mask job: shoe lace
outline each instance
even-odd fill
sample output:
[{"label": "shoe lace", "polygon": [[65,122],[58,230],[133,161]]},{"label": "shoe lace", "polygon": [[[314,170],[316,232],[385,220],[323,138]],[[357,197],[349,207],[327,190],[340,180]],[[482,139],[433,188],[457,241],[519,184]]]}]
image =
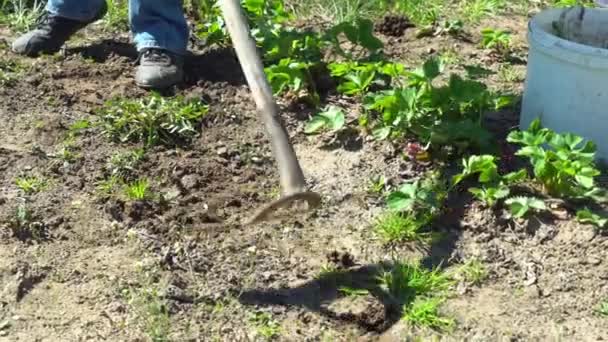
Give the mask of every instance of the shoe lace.
[{"label": "shoe lace", "polygon": [[141,61],[142,58],[144,58],[148,61],[153,62],[165,63],[171,61],[171,56],[165,51],[161,49],[151,48],[150,48],[143,50],[140,54],[138,59],[137,62]]},{"label": "shoe lace", "polygon": [[34,22],[34,26],[39,29],[47,27],[50,25],[52,18],[47,11],[43,11],[35,20]]}]

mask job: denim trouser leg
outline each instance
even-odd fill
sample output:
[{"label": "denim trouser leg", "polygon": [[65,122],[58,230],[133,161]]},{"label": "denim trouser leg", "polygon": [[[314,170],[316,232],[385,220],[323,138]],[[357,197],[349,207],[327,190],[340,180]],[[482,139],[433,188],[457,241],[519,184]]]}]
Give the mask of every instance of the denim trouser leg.
[{"label": "denim trouser leg", "polygon": [[105,0],[49,0],[46,9],[52,14],[74,20],[86,22],[92,20],[98,13],[102,5]]},{"label": "denim trouser leg", "polygon": [[129,9],[130,21],[135,43],[138,50],[151,47],[156,48],[162,48],[178,54],[186,53],[189,32],[182,8],[182,0],[130,0],[129,5]]},{"label": "denim trouser leg", "polygon": [[[189,32],[183,12],[182,0],[129,0],[129,11],[130,21],[135,43],[138,50],[149,47],[161,48],[166,49],[175,53],[182,54],[186,52]],[[94,18],[105,0],[48,0],[47,9],[50,13],[67,18],[86,22]]]}]

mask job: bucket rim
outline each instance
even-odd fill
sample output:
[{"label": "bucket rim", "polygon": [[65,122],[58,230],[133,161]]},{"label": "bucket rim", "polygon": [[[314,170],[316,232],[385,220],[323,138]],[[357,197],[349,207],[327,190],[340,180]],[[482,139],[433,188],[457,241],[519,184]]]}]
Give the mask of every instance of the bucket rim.
[{"label": "bucket rim", "polygon": [[[551,12],[558,17],[564,9],[556,8],[544,10],[536,14],[528,23],[528,39],[535,44],[530,44],[530,48],[544,48],[550,54],[559,59],[564,59],[576,64],[582,64],[579,59],[583,57],[596,59],[592,62],[588,61],[584,64],[604,69],[608,69],[608,49],[591,46],[575,42],[559,37],[553,33],[545,30],[539,22],[540,18],[551,15]],[[563,53],[550,52],[549,50],[554,50],[559,48]]]}]

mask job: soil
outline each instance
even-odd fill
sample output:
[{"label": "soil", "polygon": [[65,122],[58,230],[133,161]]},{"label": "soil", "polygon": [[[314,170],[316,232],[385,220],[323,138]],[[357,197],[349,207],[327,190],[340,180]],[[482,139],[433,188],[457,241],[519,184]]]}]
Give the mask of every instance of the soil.
[{"label": "soil", "polygon": [[[261,339],[259,327],[251,317],[267,312],[281,327],[278,341],[403,341],[417,336],[450,340],[509,340],[513,341],[554,340],[599,341],[608,336],[606,321],[593,310],[608,294],[608,239],[589,226],[577,224],[569,211],[560,217],[535,217],[527,221],[505,221],[504,213],[483,209],[464,193],[450,198],[450,210],[434,227],[448,238],[426,250],[384,245],[371,231],[372,222],[384,211],[383,201],[368,191],[368,180],[384,174],[392,186],[417,177],[430,167],[401,158],[405,143],[378,142],[359,134],[347,135],[335,141],[303,135],[303,128],[312,111],[305,105],[282,102],[283,116],[311,189],[323,195],[323,205],[319,210],[272,223],[243,225],[250,214],[277,196],[279,182],[265,131],[255,111],[237,61],[231,50],[196,50],[187,63],[187,81],[171,93],[203,99],[211,105],[200,134],[190,145],[175,147],[160,146],[148,152],[134,176],[150,178],[153,192],[165,195],[166,201],[127,202],[102,196],[96,185],[107,176],[104,168],[111,154],[140,146],[109,142],[95,126],[84,131],[74,140],[78,157],[69,164],[56,157],[71,124],[81,119],[96,120],[96,108],[114,97],[142,98],[147,94],[133,83],[135,53],[126,37],[117,36],[110,40],[92,26],[59,56],[25,59],[2,49],[1,60],[16,60],[26,66],[26,74],[0,92],[0,341],[146,341],[160,325],[130,294],[156,288],[156,297],[168,303],[169,341],[244,341]],[[491,277],[480,286],[459,286],[458,294],[448,300],[443,310],[457,319],[457,328],[448,335],[408,326],[395,316],[389,303],[372,291],[365,296],[346,296],[338,290],[343,286],[365,288],[390,257],[422,257],[428,266],[451,267],[474,257],[484,262]],[[490,71],[487,81],[493,88],[521,91],[521,81],[508,83],[498,77],[497,57],[477,49],[475,34],[469,41],[447,36],[417,38],[414,30],[407,30],[398,37],[383,36],[386,54],[412,67],[428,56],[456,50],[462,59],[448,66],[448,71],[464,72],[464,65],[478,65]],[[23,174],[37,174],[49,180],[48,189],[26,196],[16,187],[14,179]],[[499,138],[519,121],[516,109],[489,114],[489,122]],[[25,204],[31,210],[32,235],[15,235],[11,229],[17,208]],[[526,18],[511,15],[501,26],[516,28],[518,42],[524,42]],[[13,34],[3,29],[0,38],[9,42]],[[330,92],[327,102],[344,101]],[[525,64],[513,64],[516,70],[525,70]],[[346,115],[354,120],[356,111]]]}]

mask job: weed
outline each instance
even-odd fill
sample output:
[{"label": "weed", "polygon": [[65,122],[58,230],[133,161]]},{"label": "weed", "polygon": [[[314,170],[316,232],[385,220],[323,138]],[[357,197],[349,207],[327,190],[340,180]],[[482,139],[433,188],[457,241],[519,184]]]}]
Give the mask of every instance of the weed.
[{"label": "weed", "polygon": [[127,184],[124,191],[126,196],[129,200],[138,201],[149,199],[151,196],[149,187],[149,183],[147,179],[141,179],[134,182]]},{"label": "weed", "polygon": [[392,10],[405,14],[410,20],[418,26],[427,26],[437,22],[445,7],[445,2],[440,0],[422,0],[400,1],[384,1],[387,3],[391,3]]},{"label": "weed", "polygon": [[501,82],[508,83],[517,83],[523,81],[524,77],[522,73],[514,68],[512,65],[508,64],[502,64],[498,71],[498,77]]},{"label": "weed", "polygon": [[382,273],[379,277],[381,287],[392,300],[395,305],[402,306],[403,318],[417,325],[426,326],[437,329],[445,329],[451,327],[451,324],[446,324],[451,320],[447,318],[442,318],[438,312],[438,307],[447,293],[453,282],[447,274],[443,273],[438,269],[432,270],[428,270],[422,267],[419,262],[395,262],[389,270]]},{"label": "weed", "polygon": [[131,151],[121,152],[117,152],[111,155],[111,156],[106,167],[109,172],[111,176],[115,176],[126,180],[133,178],[136,169],[143,159],[145,151],[144,149],[137,149]]},{"label": "weed", "polygon": [[390,209],[397,211],[404,211],[410,213],[420,212],[422,211],[426,212],[431,216],[439,212],[447,196],[447,185],[438,172],[432,172],[421,180],[417,180],[412,183],[403,184],[397,191],[390,193],[387,199],[387,204]]},{"label": "weed", "polygon": [[456,269],[456,276],[465,282],[474,285],[479,286],[488,276],[487,270],[481,261],[475,259],[471,259],[466,262],[462,265]]},{"label": "weed", "polygon": [[108,196],[113,194],[116,189],[122,182],[122,181],[118,176],[114,175],[113,175],[103,180],[98,183],[96,187],[98,191],[99,191],[104,195]]},{"label": "weed", "polygon": [[25,176],[16,178],[15,182],[18,188],[22,190],[25,194],[31,194],[36,193],[42,191],[48,187],[48,182],[46,179],[36,176]]},{"label": "weed", "polygon": [[486,49],[492,49],[500,53],[504,53],[508,52],[511,46],[511,35],[508,31],[496,29],[486,28],[481,31],[482,37],[481,46]]},{"label": "weed", "polygon": [[149,98],[138,101],[134,100],[115,100],[107,102],[100,111],[104,124],[103,129],[106,134],[112,138],[122,142],[131,141],[143,141],[147,146],[159,143],[172,144],[182,141],[189,141],[197,132],[197,126],[207,112],[208,107],[198,101],[189,101],[181,97],[165,98],[154,92]]},{"label": "weed", "polygon": [[371,178],[368,183],[368,193],[377,195],[381,195],[383,193],[387,183],[385,176],[381,175],[379,175]]},{"label": "weed", "polygon": [[20,204],[16,208],[12,217],[9,221],[8,224],[12,232],[14,237],[22,241],[32,240],[37,241],[41,241],[47,238],[46,226],[43,223],[36,220],[33,213],[26,204]]},{"label": "weed", "polygon": [[18,80],[24,69],[24,67],[17,61],[10,59],[4,59],[0,61],[0,86],[10,86],[14,85],[17,80]]},{"label": "weed", "polygon": [[427,270],[417,262],[409,262],[395,262],[389,270],[382,273],[379,278],[381,285],[394,300],[398,303],[410,303],[416,296],[433,295],[437,295],[445,293],[453,283],[448,275],[442,273],[439,269],[431,270]]},{"label": "weed", "polygon": [[267,340],[269,340],[278,337],[281,331],[280,325],[277,321],[273,319],[271,315],[267,313],[255,313],[250,316],[249,322],[253,324],[258,335]]},{"label": "weed", "polygon": [[597,313],[602,316],[608,318],[608,300],[604,300],[606,301],[601,302],[597,309],[596,310]]},{"label": "weed", "polygon": [[103,20],[105,29],[115,31],[122,31],[127,30],[129,26],[128,17],[128,0],[107,0],[108,10]]},{"label": "weed", "polygon": [[341,293],[347,296],[364,296],[369,294],[369,291],[365,289],[360,289],[343,286],[337,290]]},{"label": "weed", "polygon": [[439,307],[444,302],[444,298],[437,297],[425,298],[423,297],[414,301],[404,312],[403,319],[416,326],[423,326],[442,331],[449,331],[454,327],[455,322],[452,318],[442,317],[439,313]]},{"label": "weed", "polygon": [[428,217],[417,218],[412,214],[401,213],[393,211],[389,211],[378,219],[375,225],[374,230],[385,242],[419,242],[426,243],[430,241],[431,237],[431,233],[422,231],[429,223]]},{"label": "weed", "polygon": [[494,15],[503,8],[507,5],[505,0],[465,0],[460,7],[461,9],[460,14],[470,22],[476,23],[485,17]]},{"label": "weed", "polygon": [[379,0],[309,0],[294,6],[293,11],[298,18],[314,16],[326,18],[334,23],[338,23],[352,21],[359,17],[372,18],[377,16],[384,12],[384,4]]},{"label": "weed", "polygon": [[45,5],[43,1],[33,0],[2,0],[0,3],[0,24],[6,25],[18,32],[23,32],[31,29],[42,12]]},{"label": "weed", "polygon": [[150,338],[154,342],[162,342],[169,341],[168,337],[171,327],[171,321],[168,309],[165,300],[161,297],[158,284],[153,283],[150,275],[146,274],[143,279],[141,288],[130,288],[122,290],[122,296],[134,310],[137,315],[143,330]]}]

